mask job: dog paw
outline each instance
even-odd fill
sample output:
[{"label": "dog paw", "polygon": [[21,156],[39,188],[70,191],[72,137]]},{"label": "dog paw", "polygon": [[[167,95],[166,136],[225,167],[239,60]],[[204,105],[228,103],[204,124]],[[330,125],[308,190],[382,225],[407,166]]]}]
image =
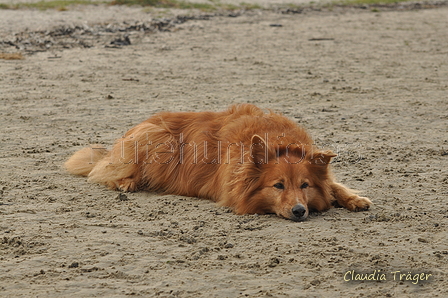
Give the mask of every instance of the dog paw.
[{"label": "dog paw", "polygon": [[365,211],[369,209],[372,203],[368,198],[364,197],[356,197],[351,200],[350,205],[351,208],[348,208],[349,210],[357,212],[360,211]]},{"label": "dog paw", "polygon": [[134,180],[130,178],[123,178],[125,179],[121,179],[118,183],[118,190],[120,190],[124,192],[133,192],[137,190],[137,188],[136,184]]}]

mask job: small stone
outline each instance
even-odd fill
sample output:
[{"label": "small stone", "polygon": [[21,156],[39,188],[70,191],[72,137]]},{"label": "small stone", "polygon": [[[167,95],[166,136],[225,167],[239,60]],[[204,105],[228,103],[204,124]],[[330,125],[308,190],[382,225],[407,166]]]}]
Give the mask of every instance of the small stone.
[{"label": "small stone", "polygon": [[278,258],[274,257],[275,258],[271,258],[268,264],[269,267],[276,267],[280,262],[280,260]]},{"label": "small stone", "polygon": [[117,200],[122,201],[129,201],[129,199],[126,194],[122,193],[119,193],[116,198]]}]

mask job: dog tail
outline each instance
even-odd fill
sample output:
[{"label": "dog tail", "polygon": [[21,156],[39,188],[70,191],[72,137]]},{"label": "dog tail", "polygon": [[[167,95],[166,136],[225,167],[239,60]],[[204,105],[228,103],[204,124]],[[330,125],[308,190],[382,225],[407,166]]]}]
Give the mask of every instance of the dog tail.
[{"label": "dog tail", "polygon": [[82,149],[78,151],[65,162],[64,166],[68,172],[72,174],[84,176],[88,176],[89,174],[95,166],[97,162],[104,158],[108,152],[102,145],[96,144]]}]

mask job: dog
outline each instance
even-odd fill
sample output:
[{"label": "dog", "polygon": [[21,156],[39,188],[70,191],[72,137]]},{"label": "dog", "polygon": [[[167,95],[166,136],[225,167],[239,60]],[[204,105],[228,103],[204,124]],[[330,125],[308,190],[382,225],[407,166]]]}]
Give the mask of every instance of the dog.
[{"label": "dog", "polygon": [[111,189],[129,192],[144,190],[208,199],[216,202],[220,205],[229,207],[237,214],[274,214],[295,221],[303,221],[308,217],[310,210],[323,211],[338,205],[346,208],[351,211],[362,211],[370,209],[371,201],[367,198],[358,196],[355,192],[335,181],[330,168],[330,160],[337,155],[330,151],[318,149],[305,129],[283,115],[270,111],[266,112],[252,104],[231,105],[225,112],[161,112],[130,129],[122,138],[118,139],[112,149],[108,151],[100,145],[93,145],[76,152],[65,164],[66,169],[73,174],[87,176],[89,181],[107,185]]}]

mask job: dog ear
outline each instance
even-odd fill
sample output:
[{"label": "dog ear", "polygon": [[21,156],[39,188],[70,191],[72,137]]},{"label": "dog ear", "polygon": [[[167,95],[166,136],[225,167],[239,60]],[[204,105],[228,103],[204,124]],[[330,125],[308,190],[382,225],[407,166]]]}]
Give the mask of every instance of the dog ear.
[{"label": "dog ear", "polygon": [[330,163],[332,158],[337,156],[338,155],[329,150],[325,151],[320,151],[313,153],[310,163],[318,165],[326,166]]},{"label": "dog ear", "polygon": [[268,163],[268,146],[266,141],[260,136],[256,134],[252,136],[251,140],[250,151],[250,155],[251,161],[255,164],[259,165]]}]

